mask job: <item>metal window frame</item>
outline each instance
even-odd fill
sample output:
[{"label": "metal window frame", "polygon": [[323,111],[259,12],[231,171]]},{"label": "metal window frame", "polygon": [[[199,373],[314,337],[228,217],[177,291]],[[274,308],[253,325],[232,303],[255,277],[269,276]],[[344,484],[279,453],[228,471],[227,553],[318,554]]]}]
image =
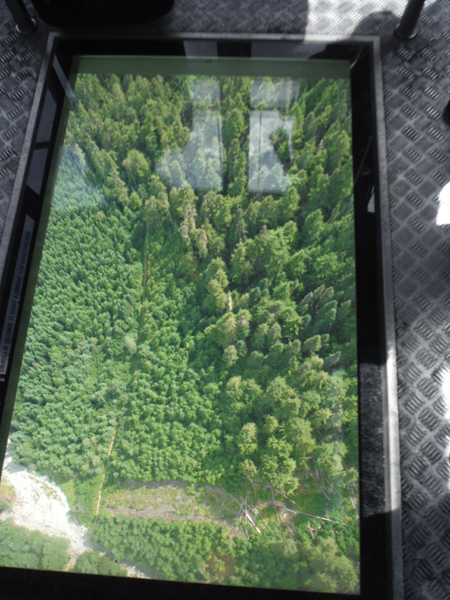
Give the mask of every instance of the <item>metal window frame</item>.
[{"label": "metal window frame", "polygon": [[[392,272],[392,252],[387,181],[386,136],[384,114],[380,42],[377,36],[341,36],[277,34],[218,34],[183,33],[164,36],[149,36],[139,41],[176,41],[283,42],[294,42],[308,44],[342,44],[359,45],[368,49],[371,57],[371,79],[373,100],[372,115],[377,168],[376,179],[376,209],[378,213],[383,325],[382,335],[386,360],[381,367],[382,383],[384,456],[375,459],[384,463],[384,515],[387,520],[388,547],[387,548],[388,575],[387,594],[394,600],[403,600],[403,571],[400,470],[395,329]],[[43,108],[43,104],[57,45],[61,42],[110,42],[116,39],[131,43],[135,41],[131,34],[121,36],[105,34],[86,35],[50,33],[43,62],[36,89],[0,248],[0,299],[6,295],[7,282],[11,280],[11,266],[14,262],[13,242],[19,231],[19,216],[23,206],[25,184],[30,168],[31,157]],[[101,579],[106,583],[112,578],[55,573],[51,574],[52,583],[43,583],[51,578],[47,572],[34,572],[36,581],[48,590],[61,586],[74,585],[78,579],[98,592]],[[226,597],[233,593],[234,588],[195,584],[196,589],[192,590],[191,584],[185,584],[185,594],[195,597]],[[26,590],[17,585],[20,575],[27,572],[19,569],[0,568],[0,582],[10,582],[14,598],[27,597]],[[319,594],[299,592],[286,592],[257,589],[258,597],[269,598],[273,594],[299,598],[329,597],[340,598],[340,594]],[[171,582],[152,581],[152,592],[170,596],[170,589],[176,594],[176,584]],[[2,422],[2,430],[8,429],[13,407],[5,406]],[[145,581],[130,582],[121,587],[128,588],[132,584],[146,594]],[[6,437],[2,434],[0,438],[0,456],[3,456],[6,446]],[[362,507],[362,516],[372,516],[370,507]],[[24,334],[27,324],[21,323],[19,336]],[[367,589],[362,598],[373,598]],[[243,590],[245,595],[250,593],[251,588]],[[361,436],[360,446],[365,442]]]}]

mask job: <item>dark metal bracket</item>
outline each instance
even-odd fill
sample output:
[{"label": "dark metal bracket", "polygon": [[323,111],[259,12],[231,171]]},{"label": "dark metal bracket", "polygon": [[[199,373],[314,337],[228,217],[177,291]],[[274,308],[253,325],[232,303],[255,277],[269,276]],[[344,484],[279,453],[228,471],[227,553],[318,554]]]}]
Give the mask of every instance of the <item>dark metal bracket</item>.
[{"label": "dark metal bracket", "polygon": [[416,29],[419,18],[424,5],[425,0],[409,0],[399,25],[396,27],[395,32],[396,37],[402,40],[412,40],[416,35]]},{"label": "dark metal bracket", "polygon": [[22,0],[6,0],[6,3],[16,23],[16,28],[17,32],[23,35],[27,35],[31,33],[35,30],[36,26],[36,21],[30,17],[26,8]]}]

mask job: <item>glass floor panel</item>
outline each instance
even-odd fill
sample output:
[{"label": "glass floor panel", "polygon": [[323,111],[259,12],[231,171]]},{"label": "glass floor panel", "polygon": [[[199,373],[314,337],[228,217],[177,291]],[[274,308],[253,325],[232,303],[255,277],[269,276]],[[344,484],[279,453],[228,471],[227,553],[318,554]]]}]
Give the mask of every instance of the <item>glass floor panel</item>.
[{"label": "glass floor panel", "polygon": [[[65,74],[56,57],[53,68],[55,82],[45,96],[24,195],[42,198],[42,211],[24,213],[11,272],[11,292],[4,300],[6,318],[0,343],[0,368],[7,401],[1,431],[6,448],[0,491],[0,566],[231,586],[340,594],[360,594],[360,473],[358,357],[366,346],[361,339],[366,301],[356,283],[368,267],[361,264],[358,241],[368,228],[357,212],[374,213],[373,184],[355,196],[364,159],[357,152],[362,137],[352,112],[351,60],[328,57],[321,46],[309,61],[301,44],[279,51],[280,45],[255,44],[251,55],[211,56],[208,44],[187,42],[184,56],[111,56],[78,53]],[[16,320],[23,303],[18,335],[15,341]]]}]

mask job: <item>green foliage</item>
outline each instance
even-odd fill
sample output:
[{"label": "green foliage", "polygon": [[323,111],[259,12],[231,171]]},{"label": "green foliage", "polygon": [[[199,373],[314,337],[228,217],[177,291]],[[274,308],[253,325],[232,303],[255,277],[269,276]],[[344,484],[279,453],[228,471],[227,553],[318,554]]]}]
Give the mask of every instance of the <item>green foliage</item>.
[{"label": "green foliage", "polygon": [[4,510],[11,510],[13,506],[16,495],[13,487],[8,485],[4,482],[0,482],[0,512]]},{"label": "green foliage", "polygon": [[143,563],[152,570],[162,574],[165,578],[189,581],[202,581],[203,566],[215,550],[227,554],[230,547],[230,541],[226,535],[226,527],[209,523],[198,523],[194,521],[170,522],[161,519],[143,520],[134,520],[130,518],[119,516],[113,517],[101,516],[93,527],[93,539],[110,548],[118,561],[128,558],[139,563]]},{"label": "green foliage", "polygon": [[68,562],[70,557],[67,552],[69,545],[69,539],[47,536],[37,531],[30,531],[23,527],[18,527],[13,524],[12,517],[0,523],[0,566],[34,569],[51,570],[55,571],[62,570]]},{"label": "green foliage", "polygon": [[[348,82],[302,80],[299,94],[294,94],[292,81],[238,77],[202,78],[191,76],[113,77],[84,74],[78,77],[75,92],[78,102],[71,114],[57,178],[13,418],[11,442],[16,460],[71,486],[71,508],[81,521],[93,523],[102,487],[119,478],[141,482],[177,480],[206,483],[241,493],[251,485],[255,494],[275,493],[300,500],[303,483],[316,471],[322,483],[316,495],[331,494],[338,521],[357,523],[348,488],[355,483],[358,463],[354,247],[348,92]],[[170,578],[329,591],[357,588],[356,553],[344,560],[345,548],[354,548],[357,534],[336,536],[332,529],[308,556],[301,539],[268,527],[259,534],[231,536],[222,526],[204,523],[110,518],[100,513],[93,532],[119,560],[127,555]],[[278,85],[287,101],[279,110],[279,124],[291,118],[292,132],[280,125],[268,139],[278,160],[261,166],[259,191],[249,191],[250,110],[264,110],[279,97]],[[95,552],[79,558],[76,568],[96,572],[114,568]],[[322,576],[317,570],[321,555],[328,566]],[[222,123],[223,145],[218,144],[217,123]],[[210,149],[220,145],[220,161]],[[298,536],[309,535],[304,522]],[[223,102],[217,107],[218,85]]]},{"label": "green foliage", "polygon": [[145,566],[167,579],[206,583],[210,582],[227,584],[285,589],[302,589],[312,591],[326,591],[354,593],[358,591],[358,574],[351,560],[340,554],[334,536],[319,539],[315,544],[307,539],[284,538],[281,534],[266,529],[259,536],[253,529],[248,532],[247,539],[243,536],[231,536],[229,528],[210,522],[200,523],[193,521],[171,522],[161,519],[137,520],[121,516],[105,516],[100,517],[93,527],[93,539],[111,548],[116,560],[127,558]]},{"label": "green foliage", "polygon": [[111,560],[107,555],[94,551],[87,551],[78,557],[75,564],[71,570],[76,573],[91,574],[96,574],[114,576],[126,576],[127,572],[125,568],[117,563],[117,561]]}]

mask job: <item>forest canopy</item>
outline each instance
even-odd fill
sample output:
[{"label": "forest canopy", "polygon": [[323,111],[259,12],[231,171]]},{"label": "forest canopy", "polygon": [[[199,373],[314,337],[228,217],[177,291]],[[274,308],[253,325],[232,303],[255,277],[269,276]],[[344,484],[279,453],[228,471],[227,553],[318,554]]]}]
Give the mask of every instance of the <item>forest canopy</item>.
[{"label": "forest canopy", "polygon": [[[74,514],[91,528],[93,538],[120,560],[127,557],[168,579],[290,589],[358,593],[359,579],[358,456],[355,266],[349,85],[348,80],[232,77],[103,75],[81,74],[77,80],[56,180],[13,418],[11,441],[15,459],[31,469],[48,475],[71,490]],[[137,488],[160,482],[181,482],[195,491],[217,489],[234,505],[234,517],[156,517],[132,507]],[[101,573],[101,559],[93,554],[78,561],[77,571]],[[112,510],[104,498],[129,488],[128,502]]]}]

